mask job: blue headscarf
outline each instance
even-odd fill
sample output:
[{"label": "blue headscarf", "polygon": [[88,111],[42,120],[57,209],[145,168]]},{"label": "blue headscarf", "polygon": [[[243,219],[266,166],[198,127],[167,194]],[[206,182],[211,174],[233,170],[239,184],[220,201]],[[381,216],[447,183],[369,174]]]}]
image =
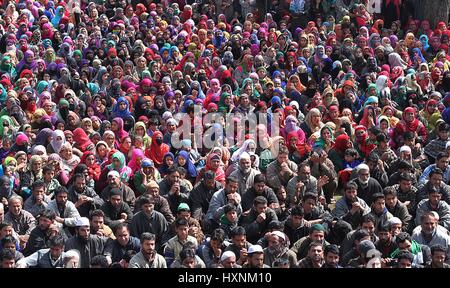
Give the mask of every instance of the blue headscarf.
[{"label": "blue headscarf", "polygon": [[[412,51],[414,57],[414,53],[417,53],[421,60],[421,63],[426,63],[426,61],[422,54],[421,50],[418,48],[413,48]],[[418,64],[420,64],[419,62]]]},{"label": "blue headscarf", "polygon": [[[117,101],[112,110],[112,117],[114,118],[118,117],[123,118],[127,117],[131,115],[131,113],[129,110],[129,104],[127,99],[123,97],[120,97]],[[119,107],[121,103],[125,103],[126,105],[126,109],[122,110],[119,109]]]},{"label": "blue headscarf", "polygon": [[190,160],[189,152],[182,150],[178,155],[175,162],[176,162],[176,165],[179,166],[178,161],[178,160],[180,157],[185,159],[186,163],[184,166],[181,166],[187,171],[187,175],[191,178],[195,178],[197,176],[197,172],[195,167],[193,163]]},{"label": "blue headscarf", "polygon": [[51,21],[51,22],[54,27],[58,27],[58,25],[62,17],[60,14],[60,11],[65,8],[61,6],[58,6],[56,9],[55,15]]},{"label": "blue headscarf", "polygon": [[422,44],[422,48],[423,46],[424,51],[429,50],[427,49],[431,46],[429,46],[429,39],[427,35],[421,35],[419,38],[419,39]]},{"label": "blue headscarf", "polygon": [[190,84],[190,89],[189,94],[193,95],[192,94],[192,90],[193,90],[195,86],[198,87],[198,94],[196,98],[199,99],[205,99],[206,97],[202,89],[201,90],[201,86],[199,82],[197,81],[192,81],[191,86]]}]

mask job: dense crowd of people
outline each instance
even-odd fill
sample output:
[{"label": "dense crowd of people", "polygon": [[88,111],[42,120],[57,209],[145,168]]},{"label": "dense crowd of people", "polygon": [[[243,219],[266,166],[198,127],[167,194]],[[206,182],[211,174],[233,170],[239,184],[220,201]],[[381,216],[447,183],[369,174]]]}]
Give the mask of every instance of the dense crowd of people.
[{"label": "dense crowd of people", "polygon": [[0,268],[87,268],[91,267],[136,268],[266,268],[330,268],[351,267],[448,268],[450,263],[450,90],[449,19],[438,19],[436,26],[420,18],[416,1],[298,0],[261,1],[251,0],[72,1],[44,0],[0,1]]}]

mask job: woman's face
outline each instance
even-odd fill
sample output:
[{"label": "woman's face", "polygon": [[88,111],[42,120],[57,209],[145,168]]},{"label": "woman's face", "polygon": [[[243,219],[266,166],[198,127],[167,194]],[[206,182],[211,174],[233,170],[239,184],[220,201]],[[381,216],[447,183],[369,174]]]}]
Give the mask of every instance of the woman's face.
[{"label": "woman's face", "polygon": [[86,160],[86,164],[89,168],[90,166],[91,168],[92,164],[93,166],[96,160],[94,155],[91,155],[87,157]]},{"label": "woman's face", "polygon": [[83,127],[82,127],[84,131],[88,131],[92,130],[92,123],[88,121],[87,121],[83,123]]},{"label": "woman's face", "polygon": [[321,116],[319,115],[313,115],[311,118],[311,120],[312,124],[316,126],[319,125],[319,124],[321,120]]},{"label": "woman's face", "polygon": [[172,158],[170,157],[166,157],[165,160],[166,165],[170,167],[173,166],[174,162]]},{"label": "woman's face", "polygon": [[331,133],[329,129],[323,129],[321,133],[321,137],[326,140],[331,139]]},{"label": "woman's face", "polygon": [[214,170],[218,168],[219,168],[220,164],[220,160],[218,159],[214,159],[212,160],[211,161],[211,168]]},{"label": "woman's face", "polygon": [[130,137],[126,137],[123,141],[122,146],[127,150],[129,150],[131,147],[132,142]]},{"label": "woman's face", "polygon": [[116,121],[112,121],[111,126],[111,128],[113,132],[117,132],[119,129],[119,127]]},{"label": "woman's face", "polygon": [[72,149],[68,148],[63,148],[65,149],[61,150],[61,155],[63,159],[68,160],[72,158]]},{"label": "woman's face", "polygon": [[105,145],[99,145],[97,148],[97,152],[100,157],[101,158],[102,158],[106,157],[107,151],[107,149]]},{"label": "woman's face", "polygon": [[405,112],[405,120],[408,122],[412,122],[414,119],[414,113],[412,112]]},{"label": "woman's face", "polygon": [[87,116],[90,117],[94,116],[95,114],[93,107],[89,106],[88,108],[87,106]]},{"label": "woman's face", "polygon": [[70,143],[71,144],[73,144],[73,136],[69,134],[67,134],[66,137],[66,141]]},{"label": "woman's face", "polygon": [[117,167],[121,167],[121,163],[119,159],[116,157],[115,156],[112,160],[112,162],[113,166],[119,168]]},{"label": "woman's face", "polygon": [[178,157],[178,162],[179,166],[183,167],[186,163],[186,159],[182,157]]}]

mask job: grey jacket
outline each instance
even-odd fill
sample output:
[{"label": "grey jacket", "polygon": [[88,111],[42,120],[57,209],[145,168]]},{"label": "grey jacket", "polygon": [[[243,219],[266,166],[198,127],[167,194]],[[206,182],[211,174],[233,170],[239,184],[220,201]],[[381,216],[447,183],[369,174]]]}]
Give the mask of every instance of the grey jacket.
[{"label": "grey jacket", "polygon": [[441,200],[438,205],[438,206],[437,210],[432,209],[428,199],[423,199],[425,200],[420,201],[417,207],[415,222],[418,227],[421,223],[421,217],[424,213],[428,212],[433,211],[437,212],[439,216],[439,224],[445,228],[450,230],[450,207],[446,202]]},{"label": "grey jacket", "polygon": [[75,227],[76,223],[76,220],[81,217],[78,211],[75,206],[71,201],[67,200],[63,214],[61,216],[57,205],[56,200],[51,200],[47,207],[47,208],[54,211],[56,215],[62,218],[64,218],[64,225],[70,227]]},{"label": "grey jacket", "polygon": [[155,260],[150,263],[140,251],[139,253],[138,253],[132,257],[129,263],[128,268],[167,268],[167,266],[166,261],[162,255],[158,254],[155,255]]},{"label": "grey jacket", "polygon": [[351,211],[351,206],[348,205],[345,197],[341,197],[336,203],[336,206],[332,213],[335,216],[351,224],[354,229],[359,226],[363,216],[370,213],[371,211],[370,207],[367,205],[365,201],[358,197],[357,200],[361,205],[363,207],[363,211],[359,213],[351,214],[350,209]]},{"label": "grey jacket", "polygon": [[239,167],[238,169],[231,173],[230,176],[233,177],[237,178],[238,182],[238,194],[243,195],[247,190],[253,186],[254,182],[254,177],[259,174],[261,172],[257,170],[252,168],[251,169],[249,173],[245,175]]},{"label": "grey jacket", "polygon": [[[211,199],[208,211],[206,215],[206,219],[210,220],[214,220],[218,222],[223,213],[224,205],[225,207],[228,203],[228,197],[227,199],[225,188],[214,193]],[[238,193],[237,196],[237,200],[239,203],[237,206],[237,215],[241,215],[242,211],[242,208],[240,203],[241,201],[241,197]]]}]

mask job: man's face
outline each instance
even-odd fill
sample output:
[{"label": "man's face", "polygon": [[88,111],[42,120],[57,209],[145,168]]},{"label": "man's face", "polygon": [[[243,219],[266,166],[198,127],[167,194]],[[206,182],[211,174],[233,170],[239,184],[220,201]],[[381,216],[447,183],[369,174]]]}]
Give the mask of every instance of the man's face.
[{"label": "man's face", "polygon": [[155,240],[146,240],[142,243],[141,248],[141,250],[144,255],[148,257],[155,254]]},{"label": "man's face", "polygon": [[300,227],[300,225],[301,225],[303,221],[303,217],[299,215],[291,215],[291,223],[294,228]]},{"label": "man's face", "polygon": [[325,261],[328,266],[331,266],[336,267],[338,265],[339,261],[339,254],[336,254],[332,252],[328,252],[325,258]]},{"label": "man's face", "polygon": [[310,257],[313,262],[318,262],[322,261],[323,257],[323,250],[322,246],[314,246],[310,248],[308,252],[308,256]]},{"label": "man's face", "polygon": [[84,177],[77,177],[74,183],[75,190],[78,192],[82,192],[84,189],[86,185],[86,181]]},{"label": "man's face", "polygon": [[236,263],[236,257],[234,256],[230,257],[229,256],[226,260],[222,261],[222,264],[224,268],[234,268],[234,267]]},{"label": "man's face", "polygon": [[397,201],[397,197],[393,195],[389,195],[391,194],[387,195],[386,196],[385,203],[388,208],[392,208],[396,205]]},{"label": "man's face", "polygon": [[350,189],[346,189],[345,191],[345,195],[346,199],[353,203],[353,202],[357,201],[357,189],[352,188]]},{"label": "man's face", "polygon": [[118,188],[120,185],[120,178],[118,177],[112,176],[108,176],[108,182],[110,187],[114,188]]},{"label": "man's face", "polygon": [[251,256],[250,261],[253,267],[262,268],[264,263],[264,254],[262,253],[253,253]]},{"label": "man's face", "polygon": [[310,167],[307,166],[303,166],[299,171],[299,176],[300,180],[305,181],[303,182],[309,181],[311,174],[311,172]]},{"label": "man's face", "polygon": [[120,229],[116,232],[116,238],[118,242],[121,246],[126,246],[126,245],[129,241],[130,234],[129,233],[128,228],[124,227]]},{"label": "man's face", "polygon": [[56,194],[56,201],[58,205],[65,205],[67,201],[67,193],[63,192],[60,193],[59,192],[57,196]]},{"label": "man's face", "polygon": [[120,206],[121,202],[122,202],[121,197],[120,195],[114,195],[110,196],[110,202],[113,207],[118,208]]},{"label": "man's face", "polygon": [[311,213],[313,209],[314,209],[316,205],[316,201],[313,199],[310,198],[303,202],[303,205],[304,213],[307,214]]},{"label": "man's face", "polygon": [[12,226],[5,226],[5,228],[4,226],[0,232],[0,239],[1,239],[7,236],[12,236],[14,231]]},{"label": "man's face", "polygon": [[288,154],[282,153],[280,153],[277,158],[277,160],[279,163],[280,164],[288,161]]},{"label": "man's face", "polygon": [[10,242],[6,243],[3,247],[3,249],[9,250],[16,251],[16,245],[14,243]]},{"label": "man's face", "polygon": [[443,267],[443,265],[445,261],[446,257],[446,253],[442,251],[435,251],[432,255],[432,264],[437,267]]},{"label": "man's face", "polygon": [[258,183],[254,183],[254,188],[257,195],[262,195],[263,192],[265,187],[265,183],[264,182],[260,182]]},{"label": "man's face", "polygon": [[369,181],[370,175],[369,171],[363,169],[358,172],[358,176],[359,180],[363,183],[367,183]]},{"label": "man's face", "polygon": [[436,187],[440,186],[443,180],[443,175],[439,174],[434,174],[430,177],[430,181],[433,186]]},{"label": "man's face", "polygon": [[169,176],[169,180],[170,184],[173,184],[179,182],[180,176],[181,175],[177,172],[173,172],[175,173],[171,173]]},{"label": "man's face", "polygon": [[189,227],[188,225],[182,225],[176,228],[176,233],[179,239],[183,240],[187,239],[188,235]]},{"label": "man's face", "polygon": [[428,196],[429,200],[431,205],[436,206],[438,205],[442,197],[441,193],[435,192],[431,193],[429,193]]},{"label": "man's face", "polygon": [[41,216],[40,218],[39,216],[39,224],[38,224],[40,229],[44,231],[45,231],[49,228],[52,223],[53,225],[53,220],[50,219],[46,217]]},{"label": "man's face", "polygon": [[412,243],[408,240],[406,240],[403,242],[398,244],[399,249],[402,250],[409,251],[411,252]]},{"label": "man's face", "polygon": [[437,221],[435,217],[427,217],[422,221],[421,225],[423,233],[424,231],[426,234],[430,234],[434,232],[437,227]]},{"label": "man's face", "polygon": [[399,184],[400,184],[400,189],[403,191],[407,191],[411,190],[412,185],[412,181],[408,180],[401,180]]},{"label": "man's face", "polygon": [[81,226],[83,227],[79,227],[78,232],[79,237],[87,241],[89,239],[90,231],[90,227],[88,226]]},{"label": "man's face", "polygon": [[40,186],[42,187],[37,187],[34,189],[33,190],[33,195],[34,197],[43,196],[45,194],[45,190],[44,186]]},{"label": "man's face", "polygon": [[392,235],[390,231],[380,231],[378,234],[380,241],[384,243],[389,243],[391,240],[392,239]]},{"label": "man's face", "polygon": [[402,229],[402,224],[392,224],[391,227],[391,233],[394,237],[395,236],[399,235]]},{"label": "man's face", "polygon": [[207,189],[213,189],[215,185],[215,180],[213,179],[206,179],[205,178],[204,183]]},{"label": "man's face", "polygon": [[226,190],[227,194],[229,194],[236,193],[238,189],[238,183],[236,182],[230,182],[226,184],[227,192]]},{"label": "man's face", "polygon": [[55,259],[59,258],[64,250],[64,246],[52,246],[54,247],[50,247],[50,253],[52,258]]},{"label": "man's face", "polygon": [[15,268],[15,260],[13,259],[5,259],[1,262],[2,268]]},{"label": "man's face", "polygon": [[267,205],[265,202],[264,204],[260,204],[256,205],[255,209],[257,213],[258,214],[265,213],[267,209]]},{"label": "man's face", "polygon": [[141,206],[142,211],[147,215],[150,215],[154,209],[154,204],[152,203],[146,203]]},{"label": "man's face", "polygon": [[449,161],[448,157],[443,157],[439,159],[438,160],[436,164],[437,167],[444,171],[448,168],[449,162]]},{"label": "man's face", "polygon": [[248,173],[251,167],[251,163],[250,159],[241,159],[239,162],[240,167],[242,170],[243,171],[247,173],[247,171]]},{"label": "man's face", "polygon": [[315,230],[317,231],[313,231],[310,235],[311,240],[314,241],[320,242],[322,243],[324,239],[324,233],[323,231],[319,231]]},{"label": "man's face", "polygon": [[189,220],[191,215],[190,211],[181,211],[177,213],[177,217],[179,218],[183,218],[184,219]]},{"label": "man's face", "polygon": [[93,217],[92,218],[91,223],[90,223],[94,233],[94,231],[96,232],[101,229],[103,229],[104,222],[104,218],[100,216],[95,216]]},{"label": "man's face", "polygon": [[412,264],[410,260],[408,259],[403,259],[405,258],[401,259],[400,259],[398,263],[398,268],[412,268]]},{"label": "man's face", "polygon": [[244,235],[235,235],[232,240],[235,245],[240,248],[246,247],[245,246],[246,240],[246,236]]},{"label": "man's face", "polygon": [[151,187],[153,188],[148,188],[146,191],[147,193],[153,197],[158,197],[159,195],[159,188],[155,187]]},{"label": "man's face", "polygon": [[16,199],[10,202],[12,203],[8,206],[10,206],[9,208],[12,214],[17,216],[18,215],[19,215],[22,209],[22,204],[20,200]]},{"label": "man's face", "polygon": [[366,230],[370,235],[374,235],[375,229],[375,224],[373,222],[369,221],[370,222],[363,222],[361,228]]},{"label": "man's face", "polygon": [[384,211],[385,207],[385,200],[382,198],[380,198],[376,200],[373,204],[373,208],[376,213],[382,213]]}]

